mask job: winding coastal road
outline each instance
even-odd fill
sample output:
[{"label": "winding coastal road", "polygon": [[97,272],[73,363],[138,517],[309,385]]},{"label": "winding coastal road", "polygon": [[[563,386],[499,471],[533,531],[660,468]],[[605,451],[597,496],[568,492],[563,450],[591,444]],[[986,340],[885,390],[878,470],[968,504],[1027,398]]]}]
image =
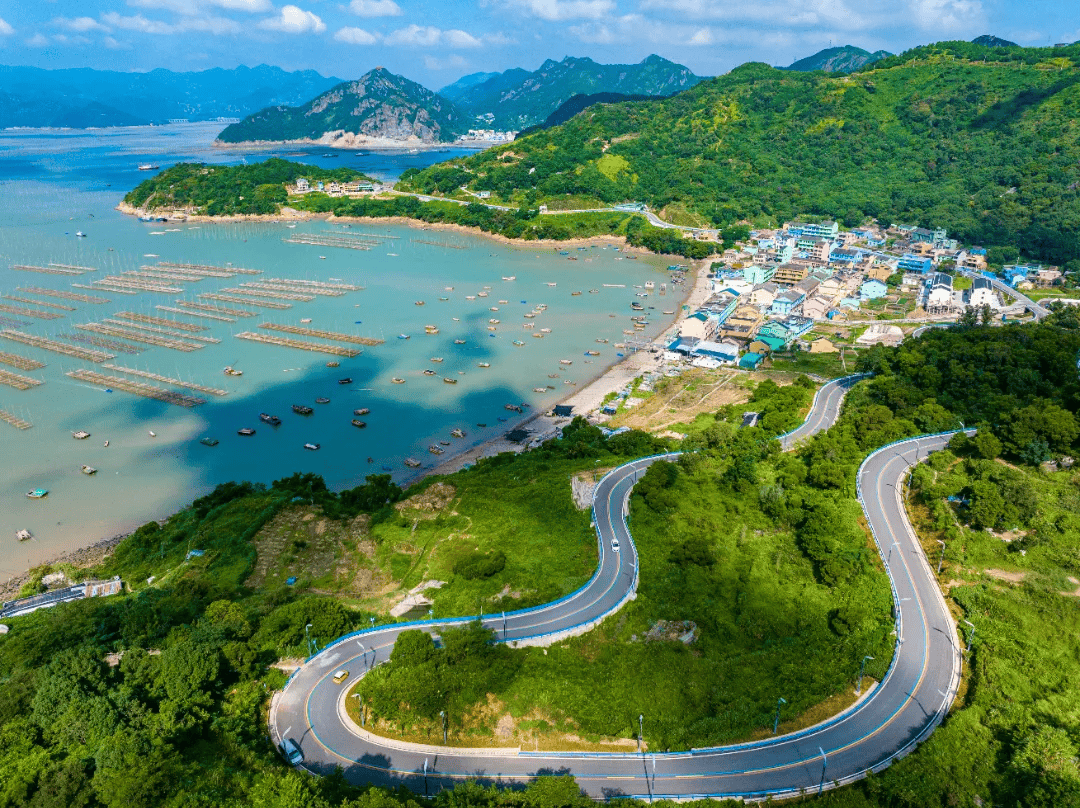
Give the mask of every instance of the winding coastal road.
[{"label": "winding coastal road", "polygon": [[[275,743],[290,737],[303,751],[305,769],[323,775],[340,765],[350,782],[406,786],[420,793],[433,793],[467,779],[511,785],[550,773],[571,773],[586,792],[596,798],[725,796],[751,799],[790,796],[852,782],[908,753],[940,723],[952,702],[960,679],[961,657],[955,625],[903,507],[901,489],[907,469],[947,443],[952,433],[911,439],[880,449],[867,458],[858,471],[859,496],[892,583],[897,641],[893,662],[883,680],[851,708],[814,727],[764,741],[685,752],[621,754],[529,751],[515,748],[468,749],[410,744],[373,736],[347,718],[344,703],[353,684],[371,665],[386,662],[398,633],[415,627],[434,632],[473,618],[380,626],[340,638],[305,663],[271,702],[270,727]],[[610,472],[593,494],[600,563],[592,579],[579,590],[551,604],[529,610],[484,616],[483,623],[513,645],[545,645],[588,630],[636,595],[637,553],[625,519],[631,487],[653,461],[677,457],[672,454],[635,460]],[[787,436],[788,445],[833,423],[850,380],[838,380],[822,388],[803,427]],[[341,668],[351,671],[346,683],[334,684],[331,677]]]}]

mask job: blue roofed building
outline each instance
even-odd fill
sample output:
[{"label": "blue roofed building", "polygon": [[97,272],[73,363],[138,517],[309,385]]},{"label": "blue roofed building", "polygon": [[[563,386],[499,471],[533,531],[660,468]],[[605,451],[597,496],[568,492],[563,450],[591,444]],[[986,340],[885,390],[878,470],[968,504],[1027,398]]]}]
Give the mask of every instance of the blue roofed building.
[{"label": "blue roofed building", "polygon": [[767,265],[751,264],[743,268],[743,277],[746,282],[754,285],[766,283],[772,278],[776,270],[776,265]]},{"label": "blue roofed building", "polygon": [[774,299],[769,309],[770,314],[783,316],[792,313],[795,309],[799,307],[805,298],[805,293],[796,288],[791,288],[780,293]]},{"label": "blue roofed building", "polygon": [[933,263],[931,258],[910,254],[904,254],[900,259],[898,263],[898,270],[905,272],[913,272],[922,274],[926,274],[932,271]]},{"label": "blue roofed building", "polygon": [[886,284],[878,280],[870,279],[861,284],[859,291],[860,297],[865,300],[874,300],[883,298],[887,295],[888,288]]},{"label": "blue roofed building", "polygon": [[765,357],[759,353],[750,352],[743,355],[738,362],[739,367],[744,369],[755,370],[764,361]]}]

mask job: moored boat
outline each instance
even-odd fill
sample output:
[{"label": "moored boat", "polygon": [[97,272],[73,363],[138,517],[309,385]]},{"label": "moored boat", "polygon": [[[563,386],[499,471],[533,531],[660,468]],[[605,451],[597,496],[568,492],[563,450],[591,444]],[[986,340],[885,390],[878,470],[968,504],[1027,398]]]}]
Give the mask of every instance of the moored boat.
[{"label": "moored boat", "polygon": [[83,464],[81,468],[82,473],[89,476],[97,473],[97,469],[91,466]]},{"label": "moored boat", "polygon": [[341,385],[345,385],[353,383],[352,382],[352,378],[350,377],[344,377],[346,378],[339,379],[338,383]]},{"label": "moored boat", "polygon": [[592,356],[599,356],[601,352],[594,350],[590,350],[585,352],[585,355]]},{"label": "moored boat", "polygon": [[491,366],[489,362],[479,362],[477,366],[481,368],[490,368],[490,365]]},{"label": "moored boat", "polygon": [[354,410],[353,413],[354,415],[361,416],[367,415],[371,412],[369,408],[363,407],[365,408],[359,408]]},{"label": "moored boat", "polygon": [[361,429],[366,428],[367,424],[363,421],[358,419],[352,419],[351,423],[354,427],[361,428]]},{"label": "moored boat", "polygon": [[429,361],[436,363],[440,363],[444,361],[442,357],[431,357]]},{"label": "moored boat", "polygon": [[330,399],[326,397],[319,397],[315,399],[317,404],[326,404],[330,403]]},{"label": "moored boat", "polygon": [[462,345],[466,344],[466,340],[460,339],[455,339],[453,344]]},{"label": "moored boat", "polygon": [[230,366],[226,366],[224,369],[224,374],[231,376],[242,376],[243,372]]},{"label": "moored boat", "polygon": [[405,458],[403,461],[404,465],[410,468],[419,468],[422,464],[417,460],[413,458]]},{"label": "moored boat", "polygon": [[26,541],[32,539],[33,537],[30,531],[26,529],[21,529],[16,532],[16,537],[18,541]]},{"label": "moored boat", "polygon": [[36,488],[26,493],[27,498],[40,499],[46,497],[48,494],[48,490],[41,488]]},{"label": "moored boat", "polygon": [[444,377],[443,379],[444,383],[451,384],[456,384],[458,380],[450,377]]},{"label": "moored boat", "polygon": [[390,380],[395,384],[403,384],[405,383],[405,379],[397,377],[394,377]]},{"label": "moored boat", "polygon": [[312,451],[316,451],[320,449],[320,444],[316,443],[310,443],[304,443],[303,448]]},{"label": "moored boat", "polygon": [[433,376],[437,375],[435,371],[429,368],[423,371],[423,375],[429,376]]},{"label": "moored boat", "polygon": [[456,429],[451,430],[451,435],[456,438],[463,438],[467,435],[463,430],[459,428],[454,428]]},{"label": "moored boat", "polygon": [[260,420],[271,425],[276,426],[280,425],[282,421],[278,417],[264,412],[259,415]]},{"label": "moored boat", "polygon": [[439,455],[443,454],[445,450],[441,447],[436,444],[433,444],[428,447],[429,452],[435,455]]},{"label": "moored boat", "polygon": [[242,428],[238,430],[237,434],[243,436],[252,436],[256,434],[256,430],[252,428]]},{"label": "moored boat", "polygon": [[397,338],[399,339],[406,340],[410,339],[410,336],[402,333],[403,334],[399,334]]},{"label": "moored boat", "polygon": [[533,388],[533,392],[538,393],[544,393],[547,391],[547,387],[535,387],[537,388]]},{"label": "moored boat", "polygon": [[310,406],[294,404],[291,409],[297,414],[304,415],[310,415],[315,411]]},{"label": "moored boat", "polygon": [[200,439],[200,443],[209,447],[213,447],[218,445],[219,441],[212,437],[205,437]]},{"label": "moored boat", "polygon": [[561,365],[565,365],[567,366],[572,365],[572,360],[568,360],[564,359],[559,361]]},{"label": "moored boat", "polygon": [[526,343],[520,340],[514,340],[513,343],[516,346],[522,346]]},{"label": "moored boat", "polygon": [[326,367],[331,368],[335,368],[339,367],[340,363],[341,362],[335,361],[330,361],[326,363]]},{"label": "moored boat", "polygon": [[82,440],[86,439],[90,437],[90,433],[82,430],[72,432],[72,437],[75,439]]}]

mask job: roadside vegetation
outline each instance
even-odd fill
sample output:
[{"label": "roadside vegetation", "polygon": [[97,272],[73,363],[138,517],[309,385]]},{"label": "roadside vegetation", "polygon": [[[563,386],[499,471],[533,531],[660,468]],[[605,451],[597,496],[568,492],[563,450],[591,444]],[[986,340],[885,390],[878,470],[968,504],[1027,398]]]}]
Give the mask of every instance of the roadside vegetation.
[{"label": "roadside vegetation", "polygon": [[[942,579],[957,617],[976,626],[961,696],[951,716],[919,750],[876,777],[820,798],[825,806],[1070,805],[1078,801],[1077,598],[1080,564],[1075,548],[1080,473],[1069,464],[1078,444],[1080,321],[1068,308],[1039,324],[938,329],[896,348],[863,351],[859,368],[878,374],[850,391],[842,420],[794,453],[781,454],[772,436],[797,424],[812,386],[758,383],[750,401],[696,417],[682,445],[700,452],[651,467],[635,490],[630,518],[642,555],[641,596],[596,631],[547,651],[490,648],[473,626],[439,652],[418,639],[371,681],[376,726],[436,733],[440,699],[456,741],[484,727],[497,743],[501,717],[510,739],[577,736],[584,744],[632,743],[637,714],[645,714],[645,742],[654,750],[768,733],[777,698],[783,697],[781,727],[793,727],[816,704],[843,705],[864,654],[876,656],[870,676],[881,676],[891,651],[888,587],[854,501],[854,474],[866,452],[894,439],[964,424],[984,430],[973,440],[958,440],[915,473],[911,495],[930,558],[946,542]],[[15,619],[0,640],[0,806],[397,806],[585,806],[570,779],[547,778],[520,792],[495,792],[466,783],[432,800],[298,775],[286,768],[266,741],[264,712],[269,694],[286,681],[278,662],[386,616],[314,579],[287,586],[281,559],[267,566],[262,583],[252,584],[266,527],[297,507],[364,533],[393,568],[405,535],[429,529],[435,542],[424,558],[450,580],[435,598],[436,611],[469,613],[477,599],[493,606],[517,590],[521,602],[567,592],[588,573],[585,555],[530,567],[544,524],[592,545],[587,513],[574,509],[566,477],[660,450],[666,445],[638,431],[607,438],[578,420],[561,439],[530,453],[485,459],[471,469],[403,493],[382,477],[341,495],[327,491],[313,475],[295,475],[268,486],[226,484],[161,524],[151,522],[118,547],[95,573],[122,576],[132,589],[124,595],[76,602]],[[443,691],[433,696],[411,672],[427,665]],[[760,426],[739,429],[740,414],[749,408],[763,414]],[[401,704],[410,687],[424,707],[412,712]],[[411,584],[417,556],[396,567]],[[498,523],[503,498],[515,522]],[[490,520],[474,531],[456,519]]]}]

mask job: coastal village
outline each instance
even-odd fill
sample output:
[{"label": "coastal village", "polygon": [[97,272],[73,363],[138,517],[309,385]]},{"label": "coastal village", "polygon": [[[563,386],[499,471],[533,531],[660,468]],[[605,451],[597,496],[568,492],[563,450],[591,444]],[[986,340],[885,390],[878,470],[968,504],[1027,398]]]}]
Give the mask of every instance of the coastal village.
[{"label": "coastal village", "polygon": [[834,221],[812,222],[791,221],[776,229],[753,230],[747,240],[725,251],[709,273],[709,297],[680,323],[677,337],[667,347],[669,360],[688,359],[694,366],[712,368],[727,364],[755,370],[774,354],[794,350],[817,354],[842,352],[845,347],[894,346],[919,327],[955,322],[970,307],[984,320],[1020,318],[1030,303],[1021,291],[1062,285],[1062,271],[1056,267],[1012,265],[995,274],[988,269],[985,248],[962,247],[943,230],[899,224],[861,227],[845,231]]}]

